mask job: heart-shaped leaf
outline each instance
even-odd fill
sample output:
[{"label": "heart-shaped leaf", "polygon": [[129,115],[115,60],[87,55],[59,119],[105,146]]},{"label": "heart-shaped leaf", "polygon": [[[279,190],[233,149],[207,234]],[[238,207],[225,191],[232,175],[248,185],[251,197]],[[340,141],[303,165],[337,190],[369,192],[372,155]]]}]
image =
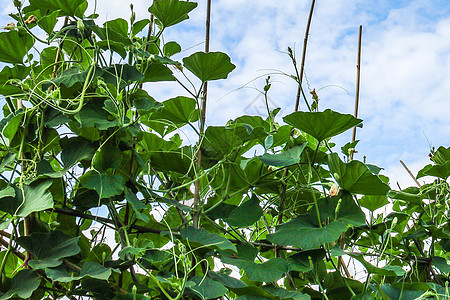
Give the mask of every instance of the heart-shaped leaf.
[{"label": "heart-shaped leaf", "polygon": [[389,186],[382,181],[379,177],[375,175],[368,169],[366,165],[359,161],[354,160],[346,164],[340,159],[336,153],[333,153],[328,155],[328,163],[330,170],[334,175],[341,188],[351,193],[367,195],[385,195],[390,190]]},{"label": "heart-shaped leaf", "polygon": [[189,242],[193,242],[201,244],[207,246],[217,248],[223,250],[228,250],[237,251],[236,247],[227,239],[217,234],[210,233],[204,229],[197,229],[191,226],[184,228],[180,231],[181,237]]},{"label": "heart-shaped leaf", "polygon": [[263,211],[259,204],[258,198],[254,194],[250,199],[231,211],[230,215],[224,220],[230,225],[238,227],[244,227],[249,226],[253,224],[261,218]]},{"label": "heart-shaped leaf", "polygon": [[302,215],[298,217],[278,226],[275,233],[267,235],[267,239],[271,242],[278,245],[285,245],[298,246],[305,250],[318,248],[325,243],[335,242],[338,239],[342,232],[346,231],[347,227],[343,221],[333,221],[328,224],[321,227],[314,224],[308,215]]},{"label": "heart-shaped leaf", "polygon": [[298,129],[311,135],[319,141],[321,141],[339,134],[353,127],[361,124],[362,120],[356,118],[349,114],[342,114],[328,109],[323,112],[303,112],[299,111],[288,115],[283,118],[285,122]]},{"label": "heart-shaped leaf", "polygon": [[278,154],[269,154],[267,153],[258,157],[262,162],[268,165],[275,166],[290,166],[299,163],[301,154],[305,148],[308,143],[304,143],[289,149]]},{"label": "heart-shaped leaf", "polygon": [[48,233],[34,233],[28,236],[23,236],[17,239],[17,243],[25,249],[29,251],[33,254],[34,259],[29,261],[28,263],[32,268],[39,269],[59,266],[62,262],[61,258],[72,256],[80,252],[80,248],[78,244],[79,237],[72,237],[60,231],[51,231]]},{"label": "heart-shaped leaf", "polygon": [[189,18],[188,13],[197,7],[197,3],[184,1],[174,0],[161,0],[157,1],[154,1],[151,7],[148,9],[150,13],[154,15],[163,27],[168,27],[174,25],[183,21]]},{"label": "heart-shaped leaf", "polygon": [[9,32],[0,32],[0,61],[8,63],[18,64],[22,64],[24,56],[25,56],[34,44],[34,39],[27,33],[23,31],[10,30]]},{"label": "heart-shaped leaf", "polygon": [[32,293],[39,287],[40,283],[40,277],[36,271],[31,270],[27,269],[23,269],[18,272],[12,279],[11,286],[9,290],[5,293],[1,294],[0,300],[4,300],[12,298],[16,295],[23,299],[27,299],[32,296]]},{"label": "heart-shaped leaf", "polygon": [[226,79],[229,73],[235,69],[235,65],[231,63],[230,57],[226,54],[221,52],[211,52],[207,53],[203,52],[197,52],[185,58],[184,57],[183,62],[184,66],[189,70],[203,82],[214,80],[222,79]]}]

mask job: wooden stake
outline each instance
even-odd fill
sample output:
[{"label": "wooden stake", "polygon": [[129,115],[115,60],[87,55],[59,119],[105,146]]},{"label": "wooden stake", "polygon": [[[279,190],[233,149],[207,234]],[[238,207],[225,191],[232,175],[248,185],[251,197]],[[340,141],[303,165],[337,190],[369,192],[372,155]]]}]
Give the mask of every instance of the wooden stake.
[{"label": "wooden stake", "polygon": [[408,173],[412,178],[418,186],[419,187],[421,187],[421,185],[416,178],[405,164],[401,159],[400,162]]},{"label": "wooden stake", "polygon": [[[360,79],[360,71],[361,55],[362,33],[362,25],[360,25],[359,30],[358,48],[357,67],[357,76],[356,89],[355,106],[354,117],[357,118],[358,114],[359,101]],[[350,274],[341,256],[340,258],[339,256],[337,268],[339,271],[342,267],[347,277],[350,277]],[[341,249],[344,247],[345,231],[341,236],[339,245]],[[352,142],[356,141],[356,127],[353,128]],[[353,160],[354,151],[353,150],[350,154],[350,160]]]},{"label": "wooden stake", "polygon": [[302,82],[306,57],[306,53],[309,34],[315,3],[315,0],[313,0],[311,4],[308,20],[305,33],[303,49],[301,65],[300,74],[298,79],[299,81],[295,105],[295,111],[298,111],[299,107],[300,97],[302,93]]},{"label": "wooden stake", "polygon": [[[200,133],[197,156],[197,166],[201,169],[201,160],[202,156],[200,148],[203,137],[203,133],[205,128],[206,116],[207,92],[207,82],[205,82],[203,86],[203,92],[202,90],[203,97],[201,109],[200,129]],[[193,221],[193,225],[195,228],[199,228],[199,220],[200,212],[195,210],[198,210],[200,199],[200,182],[201,181],[197,180],[194,185],[195,189],[194,194],[193,210],[194,208]],[[210,48],[210,32],[211,10],[211,0],[208,0],[207,3],[206,25],[205,42],[205,53],[208,53]]]},{"label": "wooden stake", "polygon": [[[360,85],[360,73],[361,53],[362,33],[362,25],[360,25],[359,30],[358,50],[357,67],[357,78],[356,89],[355,106],[354,117],[357,118],[358,114],[359,101]],[[353,128],[352,142],[356,141],[356,127]],[[350,155],[350,159],[353,160],[353,156],[354,152],[353,150]]]}]

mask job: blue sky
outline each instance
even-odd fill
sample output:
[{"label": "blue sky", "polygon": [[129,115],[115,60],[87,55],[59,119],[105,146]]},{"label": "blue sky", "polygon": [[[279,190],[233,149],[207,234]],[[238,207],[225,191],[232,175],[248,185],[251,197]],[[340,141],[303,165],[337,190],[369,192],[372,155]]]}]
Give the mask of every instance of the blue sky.
[{"label": "blue sky", "polygon": [[[342,113],[353,113],[356,77],[357,38],[359,25],[363,25],[363,43],[361,73],[360,116],[364,121],[364,129],[358,129],[357,138],[361,140],[357,148],[356,159],[367,156],[367,161],[385,168],[385,174],[391,177],[391,187],[396,186],[396,180],[404,187],[414,184],[398,161],[402,159],[414,173],[427,163],[430,146],[450,146],[450,135],[448,114],[450,89],[450,2],[435,0],[409,1],[373,0],[317,0],[311,28],[306,65],[306,74],[310,88],[315,88],[320,99],[320,109],[331,108]],[[264,113],[261,109],[263,99],[255,88],[262,90],[265,78],[255,79],[261,76],[276,72],[294,73],[288,57],[282,53],[288,46],[295,47],[299,61],[301,55],[304,32],[310,5],[310,0],[260,0],[256,1],[240,0],[212,0],[211,51],[223,51],[229,54],[237,67],[228,79],[210,84],[207,122],[211,125],[223,124],[243,113],[249,114]],[[193,52],[202,50],[206,9],[206,1],[202,0],[190,19],[181,25],[168,29],[165,35],[165,41],[177,40],[185,51],[174,58],[179,60]],[[152,1],[98,0],[97,9],[101,16],[101,22],[118,17],[129,18],[129,3],[134,4],[138,19],[148,17],[147,9]],[[293,111],[296,89],[295,83],[287,77],[272,74],[272,87],[270,91],[270,100],[273,107],[282,107],[281,116]],[[181,89],[174,89],[172,84],[147,85],[150,93],[159,101],[184,93]],[[0,22],[6,25],[9,21],[7,14],[14,11],[12,1],[0,0]],[[351,131],[334,141],[340,146],[351,139]],[[94,4],[90,1],[91,11]]]}]

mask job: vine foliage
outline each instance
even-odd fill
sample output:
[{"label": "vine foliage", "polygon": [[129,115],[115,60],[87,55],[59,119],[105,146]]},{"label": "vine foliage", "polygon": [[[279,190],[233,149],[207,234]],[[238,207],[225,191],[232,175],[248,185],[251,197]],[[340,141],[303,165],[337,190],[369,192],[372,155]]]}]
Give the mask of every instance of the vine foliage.
[{"label": "vine foliage", "polygon": [[[331,138],[363,123],[360,119],[328,109],[318,111],[319,97],[314,93],[311,105],[304,96],[308,110],[291,113],[275,121],[279,109],[268,109],[268,117],[243,115],[222,126],[206,126],[202,116],[203,87],[206,82],[225,79],[235,68],[228,55],[221,52],[197,52],[181,59],[181,46],[176,42],[163,39],[164,30],[187,20],[196,3],[176,0],[157,0],[148,9],[153,18],[136,20],[133,10],[129,20],[119,18],[97,25],[97,15],[86,16],[87,0],[30,0],[28,5],[15,0],[16,13],[10,14],[14,20],[0,34],[0,61],[5,64],[0,73],[0,92],[4,97],[3,118],[0,122],[0,245],[0,299],[22,298],[171,299],[352,299],[448,299],[448,266],[446,257],[450,247],[450,232],[448,228],[448,177],[450,173],[450,149],[441,147],[431,153],[431,164],[422,169],[417,177],[432,176],[432,183],[397,191],[389,189],[388,178],[380,174],[382,168],[349,158],[357,142],[347,144],[335,153]],[[151,95],[159,81],[183,87],[185,94],[158,102]],[[181,141],[179,130],[188,130],[197,135],[197,141],[191,144]],[[268,77],[263,94],[267,98],[271,85]],[[376,213],[387,206],[392,212],[387,215]],[[288,50],[297,71],[295,52]],[[198,202],[193,205],[194,189],[198,189]],[[262,155],[253,155],[258,148]]]}]

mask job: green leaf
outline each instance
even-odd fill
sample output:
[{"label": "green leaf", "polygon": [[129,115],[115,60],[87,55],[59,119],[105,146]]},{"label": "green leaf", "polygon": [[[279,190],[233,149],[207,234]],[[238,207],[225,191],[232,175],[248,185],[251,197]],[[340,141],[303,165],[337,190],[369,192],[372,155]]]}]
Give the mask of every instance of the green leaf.
[{"label": "green leaf", "polygon": [[24,184],[22,188],[14,187],[15,193],[15,198],[12,194],[11,186],[1,191],[3,195],[0,199],[0,209],[11,214],[11,215],[19,217],[26,217],[31,213],[53,208],[53,199],[52,194],[47,190],[52,184],[52,180],[45,180],[43,181],[36,181],[28,185]]},{"label": "green leaf", "polygon": [[[379,286],[379,287],[384,294],[389,298],[387,299],[404,300],[415,300],[423,298],[421,296],[426,293],[426,290],[417,290],[409,288],[408,285],[411,285],[415,283],[402,283],[402,285],[398,287],[394,287],[394,286],[388,284]],[[377,291],[377,289],[373,286],[370,287],[375,291]]]},{"label": "green leaf", "polygon": [[80,181],[83,186],[89,189],[92,189],[96,191],[101,199],[105,198],[109,198],[114,196],[119,195],[124,191],[125,185],[125,181],[123,177],[117,174],[111,175],[99,173],[95,171],[90,171],[80,177]]},{"label": "green leaf", "polygon": [[[87,69],[80,72],[79,67],[72,67],[63,71],[61,74],[47,82],[42,85],[42,90],[46,90],[52,85],[58,86],[63,85],[67,87],[71,87],[78,83],[84,83],[85,82],[90,71],[90,68]],[[104,72],[104,70],[99,68],[95,68],[92,77],[93,78],[101,76]]]},{"label": "green leaf", "polygon": [[0,73],[0,82],[2,83],[6,83],[7,81],[12,79],[21,80],[28,76],[29,72],[30,74],[31,67],[27,67],[22,65],[17,64],[12,67],[5,66]]},{"label": "green leaf", "polygon": [[178,53],[182,50],[180,45],[177,42],[173,41],[172,41],[165,44],[164,44],[163,48],[163,52],[165,56],[169,57]]},{"label": "green leaf", "polygon": [[54,281],[63,282],[69,282],[82,279],[83,278],[88,277],[102,280],[106,280],[110,277],[112,272],[110,268],[106,268],[100,264],[95,262],[85,262],[82,267],[79,276],[70,275],[67,271],[65,266],[61,265],[55,268],[46,268],[45,271],[47,276]]},{"label": "green leaf", "polygon": [[443,273],[450,273],[450,267],[447,262],[447,261],[444,257],[434,256],[432,258],[432,264],[437,268]]},{"label": "green leaf", "polygon": [[436,163],[434,164],[440,165],[444,165],[448,162],[450,161],[450,147],[447,148],[440,146],[433,154],[431,158],[432,161]]},{"label": "green leaf", "polygon": [[297,146],[296,146],[278,154],[269,154],[267,153],[258,157],[262,162],[268,165],[275,166],[290,166],[296,164],[300,162],[301,154],[306,147],[307,143],[303,143]]},{"label": "green leaf", "polygon": [[136,215],[136,217],[146,223],[150,221],[148,216],[144,213],[141,212],[141,210],[146,210],[147,206],[139,200],[135,194],[129,189],[125,189],[125,196],[126,200],[130,203]]},{"label": "green leaf", "polygon": [[79,113],[75,115],[75,119],[78,121],[82,128],[89,127],[95,127],[101,130],[106,130],[106,129],[120,125],[119,120],[113,117],[105,110],[103,108],[104,103],[101,101],[91,101],[83,107]]},{"label": "green leaf", "polygon": [[287,263],[290,271],[307,272],[313,270],[315,264],[322,261],[326,254],[325,249],[314,249],[312,250],[302,251],[292,255],[286,258]]},{"label": "green leaf", "polygon": [[106,83],[109,83],[116,87],[116,88],[121,89],[129,85],[134,82],[138,82],[144,79],[144,74],[137,70],[137,68],[128,64],[115,64],[101,70],[103,74],[101,75]]},{"label": "green leaf", "polygon": [[80,237],[72,237],[60,231],[51,231],[48,233],[34,233],[28,236],[22,236],[17,239],[17,243],[25,249],[32,253],[34,259],[29,261],[28,263],[32,268],[39,269],[59,266],[62,262],[62,258],[69,257],[79,253],[81,248],[78,245],[78,241]]},{"label": "green leaf", "polygon": [[135,36],[145,28],[145,26],[151,21],[148,19],[144,19],[136,22],[132,25],[132,35]]},{"label": "green leaf", "polygon": [[3,135],[11,141],[12,141],[18,130],[23,118],[25,114],[21,112],[14,116],[11,114],[6,118],[12,117],[7,124],[3,129]]},{"label": "green leaf", "polygon": [[226,79],[229,73],[235,69],[235,65],[231,63],[230,57],[226,54],[221,52],[211,52],[207,53],[203,52],[197,52],[183,59],[183,65],[203,82],[214,80],[222,79]]},{"label": "green leaf", "polygon": [[54,11],[59,10],[62,16],[72,16],[83,17],[83,14],[87,8],[88,4],[86,0],[30,0],[30,4],[29,9],[32,10],[39,9],[44,16],[46,11]]},{"label": "green leaf", "polygon": [[0,61],[8,63],[16,64],[22,64],[24,56],[25,56],[34,44],[34,39],[27,33],[23,31],[10,30],[10,31],[0,33]]},{"label": "green leaf", "polygon": [[366,208],[373,212],[374,211],[379,208],[383,207],[389,203],[387,196],[381,195],[366,195],[359,199],[358,198],[358,202],[361,206]]},{"label": "green leaf", "polygon": [[229,129],[225,127],[221,126],[208,126],[205,132],[205,137],[204,148],[211,148],[223,155],[227,155],[243,144],[242,140],[235,134],[233,129]]},{"label": "green leaf", "polygon": [[230,214],[225,220],[229,225],[241,228],[241,227],[245,227],[249,226],[253,224],[260,219],[263,214],[263,211],[259,204],[259,201],[255,194],[250,199],[239,206],[233,210]]},{"label": "green leaf", "polygon": [[160,0],[154,2],[148,10],[150,13],[154,15],[163,27],[168,27],[174,25],[183,21],[189,18],[188,13],[197,7],[197,3],[184,1],[174,0]]},{"label": "green leaf", "polygon": [[195,285],[188,288],[191,290],[202,299],[215,299],[220,297],[226,294],[228,290],[225,286],[218,282],[208,278],[209,277],[201,277],[197,276],[189,280],[195,283]]},{"label": "green leaf", "polygon": [[181,96],[177,96],[179,97],[172,98],[162,102],[163,107],[154,113],[153,113],[151,118],[154,120],[165,120],[171,123],[178,125],[183,125],[188,123],[197,121],[199,118],[199,113],[196,107],[196,101],[191,98]]},{"label": "green leaf", "polygon": [[364,163],[354,160],[347,164],[343,163],[335,152],[328,155],[328,163],[331,173],[333,173],[336,180],[339,184],[341,188],[351,193],[367,195],[385,195],[390,189],[388,185],[381,181],[379,177],[372,174]]},{"label": "green leaf", "polygon": [[309,295],[300,293],[300,292],[295,291],[291,291],[271,285],[267,285],[262,287],[265,290],[276,296],[277,296],[281,299],[285,299],[304,300],[311,300],[311,298]]},{"label": "green leaf", "polygon": [[41,28],[48,34],[51,35],[55,26],[57,22],[57,18],[59,13],[58,11],[53,11],[45,16],[40,13],[38,14],[42,16],[37,16],[38,20],[37,25]]},{"label": "green leaf", "polygon": [[170,81],[175,81],[176,79],[173,74],[171,70],[168,67],[161,63],[155,60],[152,60],[145,69],[143,82],[149,82]]},{"label": "green leaf", "polygon": [[78,162],[84,160],[91,160],[95,152],[95,147],[87,140],[81,137],[75,137],[69,138],[65,137],[60,140],[60,144],[62,148],[61,157],[65,169],[68,169]]},{"label": "green leaf", "polygon": [[239,266],[244,269],[249,279],[254,281],[267,282],[277,281],[279,279],[288,271],[288,265],[283,259],[278,257],[278,258],[271,259],[265,262],[261,263],[256,263],[248,261],[242,261]]},{"label": "green leaf", "polygon": [[445,180],[450,176],[450,161],[447,161],[447,162],[441,165],[428,165],[426,166],[418,172],[418,174],[416,178],[420,178],[426,176],[432,176],[441,178]]},{"label": "green leaf", "polygon": [[362,120],[356,118],[349,114],[342,114],[328,109],[323,112],[295,112],[284,117],[283,120],[294,127],[315,137],[319,142],[339,134],[353,127],[361,124]]},{"label": "green leaf", "polygon": [[223,250],[227,250],[237,251],[236,247],[227,239],[217,234],[211,233],[203,229],[197,229],[191,226],[184,228],[180,231],[182,238],[186,240],[190,243],[193,242],[201,244],[206,246],[213,247]]},{"label": "green leaf", "polygon": [[112,169],[117,169],[121,166],[122,160],[122,152],[115,146],[109,143],[103,145],[101,149],[97,150],[92,160],[92,167],[101,173],[106,173],[107,170]]},{"label": "green leaf", "polygon": [[135,107],[140,115],[144,115],[157,110],[163,107],[162,103],[158,102],[152,97],[144,90],[143,89],[139,89],[131,95],[133,103]]},{"label": "green leaf", "polygon": [[126,37],[128,34],[128,25],[127,21],[121,18],[116,18],[118,19],[111,20],[104,23],[103,26],[105,28],[113,30],[118,33]]},{"label": "green leaf", "polygon": [[166,100],[161,104],[165,105],[159,109],[152,114],[146,124],[157,131],[162,135],[164,135],[185,125],[188,123],[197,121],[200,117],[199,110],[196,108],[197,104],[195,100],[187,97],[180,96]]},{"label": "green leaf", "polygon": [[406,272],[399,266],[386,266],[382,268],[380,268],[376,267],[369,263],[364,259],[363,255],[355,255],[351,254],[350,256],[354,258],[363,264],[369,274],[375,274],[385,276],[401,276],[405,274]]},{"label": "green leaf", "polygon": [[4,300],[9,299],[17,295],[19,297],[23,299],[28,299],[32,294],[40,285],[40,277],[36,271],[27,269],[19,271],[12,279],[11,286],[9,290],[5,293],[1,293],[0,300]]},{"label": "green leaf", "polygon": [[308,215],[302,215],[284,224],[278,225],[275,233],[267,235],[267,239],[274,244],[286,246],[289,245],[294,246],[298,246],[305,250],[317,248],[325,243],[333,242],[338,239],[342,232],[346,231],[347,227],[343,221],[333,221],[328,224],[321,227],[318,226],[313,223]]}]

